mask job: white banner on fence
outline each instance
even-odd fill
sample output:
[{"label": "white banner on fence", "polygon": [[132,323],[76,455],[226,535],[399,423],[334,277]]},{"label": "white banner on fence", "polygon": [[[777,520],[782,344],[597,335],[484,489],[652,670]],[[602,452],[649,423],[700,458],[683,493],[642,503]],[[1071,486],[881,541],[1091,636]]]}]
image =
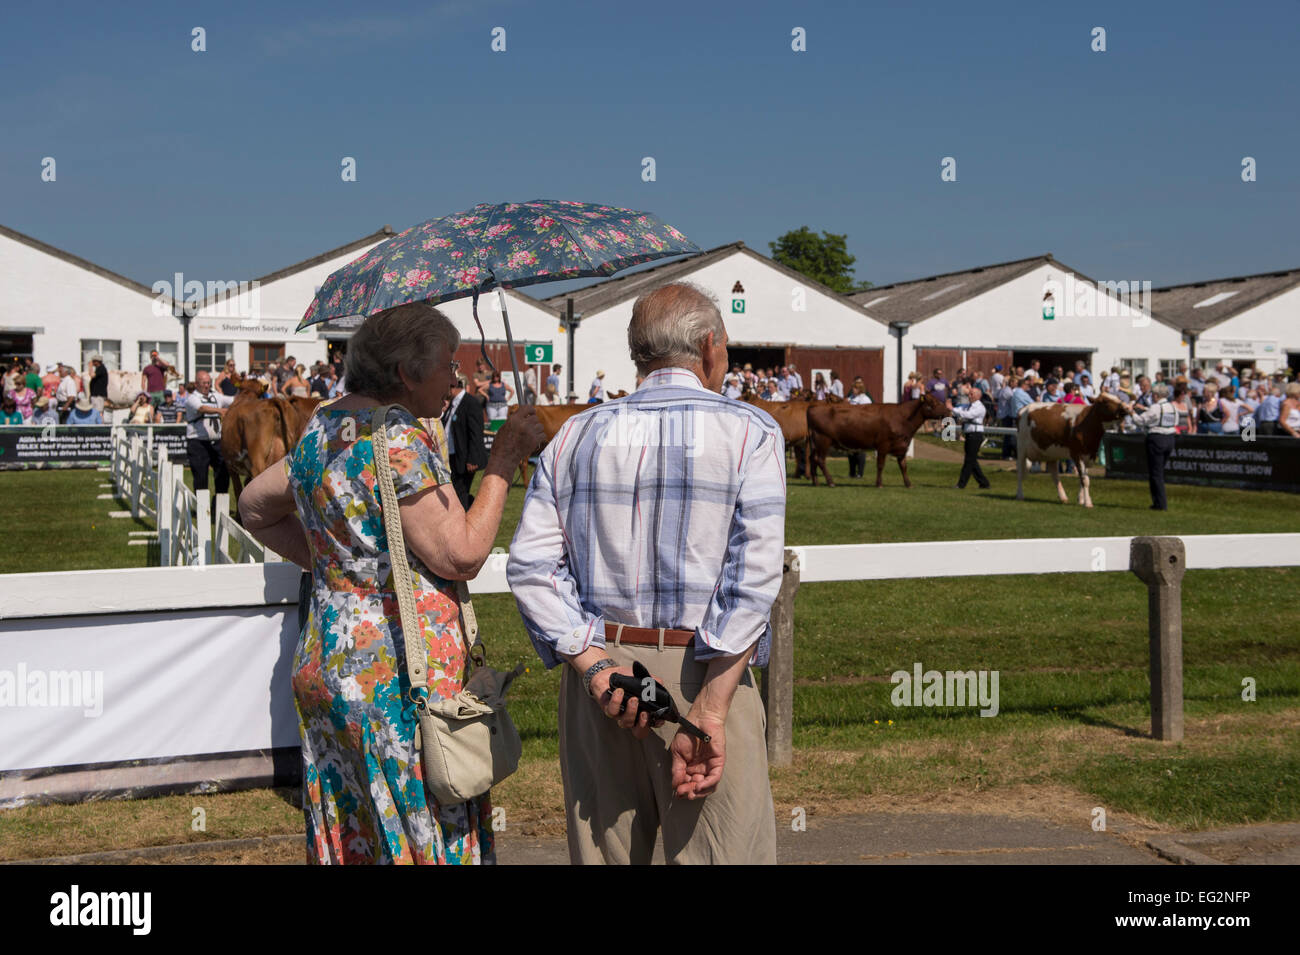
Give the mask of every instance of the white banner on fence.
[{"label": "white banner on fence", "polygon": [[5,770],[255,750],[300,744],[289,673],[297,640],[297,607],[257,608],[0,621],[0,769]]}]

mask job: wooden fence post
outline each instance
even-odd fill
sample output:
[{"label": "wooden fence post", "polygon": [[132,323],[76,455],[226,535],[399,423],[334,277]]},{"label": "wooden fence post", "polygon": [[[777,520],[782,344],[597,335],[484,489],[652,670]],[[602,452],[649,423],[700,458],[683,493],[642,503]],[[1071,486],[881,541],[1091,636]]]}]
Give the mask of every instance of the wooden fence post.
[{"label": "wooden fence post", "polygon": [[1184,737],[1181,584],[1186,565],[1184,542],[1177,537],[1136,537],[1130,543],[1130,568],[1148,587],[1149,671],[1150,675],[1152,736],[1159,740],[1178,741]]},{"label": "wooden fence post", "polygon": [[762,674],[762,694],[767,720],[767,752],[770,766],[787,766],[792,763],[793,685],[793,631],[794,599],[800,583],[800,565],[796,552],[788,548],[784,551],[784,563],[781,587],[772,607],[770,619],[772,634],[768,665]]}]

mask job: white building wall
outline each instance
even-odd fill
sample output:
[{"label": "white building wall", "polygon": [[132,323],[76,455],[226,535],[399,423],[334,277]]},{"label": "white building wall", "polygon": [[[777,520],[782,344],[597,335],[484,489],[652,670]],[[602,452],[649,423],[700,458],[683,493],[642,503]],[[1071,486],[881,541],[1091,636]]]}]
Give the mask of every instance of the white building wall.
[{"label": "white building wall", "polygon": [[1204,331],[1196,340],[1197,359],[1254,360],[1257,370],[1266,373],[1280,370],[1285,367],[1287,352],[1300,352],[1300,287],[1297,287]]},{"label": "white building wall", "polygon": [[[916,365],[916,349],[925,347],[1094,349],[1091,368],[1107,370],[1124,359],[1146,359],[1148,374],[1154,376],[1162,359],[1186,360],[1188,351],[1179,332],[1100,292],[1097,287],[1049,263],[910,327],[904,339],[904,373],[919,370]],[[1054,282],[1054,319],[1043,319],[1044,294],[1049,282]]]},{"label": "white building wall", "polygon": [[133,289],[6,236],[0,236],[0,326],[11,328],[36,328],[44,330],[33,335],[33,358],[43,366],[59,361],[78,368],[82,366],[81,344],[83,339],[120,341],[121,352],[120,367],[138,371],[140,341],[181,341],[180,323],[168,313],[157,317],[153,312],[154,296]]},{"label": "white building wall", "polygon": [[[891,395],[897,392],[895,340],[886,325],[874,320],[850,302],[806,284],[767,263],[763,259],[740,250],[683,278],[711,293],[717,298],[732,345],[797,345],[809,347],[870,347],[883,349],[884,394]],[[575,336],[575,391],[584,400],[597,370],[604,370],[606,390],[634,390],[636,371],[628,352],[627,331],[635,298],[630,298],[591,316],[584,316]],[[795,310],[795,287],[804,288],[804,311]],[[744,313],[732,313],[732,299],[744,297]],[[744,296],[733,296],[732,289],[738,280],[744,288]]]}]

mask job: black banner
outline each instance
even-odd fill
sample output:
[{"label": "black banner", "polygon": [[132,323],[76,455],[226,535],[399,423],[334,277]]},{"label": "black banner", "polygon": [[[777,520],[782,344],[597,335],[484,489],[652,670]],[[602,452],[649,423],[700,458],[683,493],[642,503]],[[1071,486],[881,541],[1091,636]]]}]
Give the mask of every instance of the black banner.
[{"label": "black banner", "polygon": [[181,424],[168,425],[136,426],[125,425],[19,426],[0,427],[0,470],[95,467],[109,464],[111,454],[111,433],[116,429],[139,434],[144,438],[149,427],[153,429],[154,447],[166,446],[170,461],[184,463],[186,459],[185,425]]},{"label": "black banner", "polygon": [[[1171,484],[1185,484],[1300,493],[1300,440],[1286,436],[1256,436],[1249,441],[1238,435],[1177,435],[1175,449],[1166,469],[1165,480]],[[1103,439],[1107,477],[1147,479],[1148,471],[1144,434],[1106,433]]]}]

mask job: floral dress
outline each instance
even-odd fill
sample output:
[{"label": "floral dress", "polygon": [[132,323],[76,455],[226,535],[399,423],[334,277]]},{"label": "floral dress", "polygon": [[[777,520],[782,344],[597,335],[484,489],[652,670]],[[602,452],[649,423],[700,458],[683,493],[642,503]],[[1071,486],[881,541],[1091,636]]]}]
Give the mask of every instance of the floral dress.
[{"label": "floral dress", "polygon": [[[392,581],[371,439],[373,409],[335,410],[324,405],[316,411],[288,461],[289,480],[309,541],[313,565],[311,609],[293,661],[292,682],[302,744],[304,811],[310,863],[470,864],[495,862],[489,796],[441,807],[426,793],[414,737],[418,721],[407,697],[404,637]],[[454,695],[463,686],[465,657],[455,586],[431,572],[407,549],[428,658],[429,697]],[[438,425],[433,436],[409,412],[394,407],[387,416],[389,455],[398,500],[451,480]]]}]

